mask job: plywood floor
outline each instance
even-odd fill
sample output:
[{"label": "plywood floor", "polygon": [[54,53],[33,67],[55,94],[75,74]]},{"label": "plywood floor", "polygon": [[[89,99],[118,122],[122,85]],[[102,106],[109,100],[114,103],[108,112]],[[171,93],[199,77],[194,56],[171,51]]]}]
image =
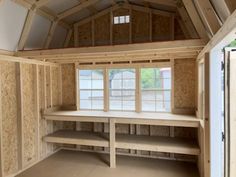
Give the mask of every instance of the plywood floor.
[{"label": "plywood floor", "polygon": [[57,153],[36,165],[16,177],[122,177],[186,177],[199,177],[196,165],[192,163],[153,159],[132,157],[122,156],[117,156],[117,168],[113,169],[109,168],[107,164],[109,157],[108,155],[99,154],[82,152],[68,151],[64,150]]}]

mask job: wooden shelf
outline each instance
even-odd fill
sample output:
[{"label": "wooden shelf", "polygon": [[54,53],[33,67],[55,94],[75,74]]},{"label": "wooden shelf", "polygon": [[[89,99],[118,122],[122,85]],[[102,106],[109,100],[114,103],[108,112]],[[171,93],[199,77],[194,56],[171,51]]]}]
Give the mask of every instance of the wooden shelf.
[{"label": "wooden shelf", "polygon": [[109,139],[107,134],[97,133],[88,132],[74,131],[65,130],[62,130],[55,132],[44,137],[44,141],[48,142],[49,143],[68,144],[80,145],[93,146],[109,147]]},{"label": "wooden shelf", "polygon": [[[168,137],[146,136],[133,135],[121,134],[116,134],[115,148],[119,148],[139,150],[153,151],[160,152],[175,153],[193,155],[200,155],[200,150],[196,142],[192,141],[194,140],[175,138]],[[44,137],[44,141],[51,143],[72,144],[77,145],[98,146],[105,147],[109,147],[109,143],[108,134],[102,133],[97,133],[85,132],[75,131],[61,130]]]},{"label": "wooden shelf", "polygon": [[116,137],[116,148],[132,149],[137,150],[141,150],[152,151],[161,152],[174,153],[192,155],[199,155],[200,151],[199,147],[195,141],[187,139],[175,138],[167,137],[147,136],[132,135],[122,134],[117,134]]},{"label": "wooden shelf", "polygon": [[154,125],[170,126],[189,127],[194,127],[198,128],[200,124],[200,120],[193,116],[187,115],[177,115],[169,113],[145,113],[127,112],[123,112],[111,111],[107,112],[99,111],[55,111],[53,112],[45,113],[44,115],[45,119],[49,120],[62,121],[68,121],[89,122],[99,122],[108,123],[110,118],[111,119],[115,119],[116,124],[117,123],[126,124],[133,124]]}]

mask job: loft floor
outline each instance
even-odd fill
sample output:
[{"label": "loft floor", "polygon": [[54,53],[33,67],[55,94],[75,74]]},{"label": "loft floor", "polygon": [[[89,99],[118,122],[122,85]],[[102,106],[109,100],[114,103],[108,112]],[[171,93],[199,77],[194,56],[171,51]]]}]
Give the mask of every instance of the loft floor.
[{"label": "loft floor", "polygon": [[91,153],[71,151],[62,150],[22,173],[15,177],[18,177],[78,177],[130,177],[170,177],[199,177],[197,168],[196,164],[187,162],[153,159],[132,157],[122,156],[117,156],[117,167],[114,169],[112,169],[107,165],[109,157],[108,155]]}]

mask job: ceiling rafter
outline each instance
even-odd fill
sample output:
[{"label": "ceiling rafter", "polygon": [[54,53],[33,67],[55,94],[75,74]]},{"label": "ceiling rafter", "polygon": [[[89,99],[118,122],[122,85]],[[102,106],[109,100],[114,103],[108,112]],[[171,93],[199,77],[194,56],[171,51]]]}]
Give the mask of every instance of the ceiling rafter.
[{"label": "ceiling rafter", "polygon": [[214,9],[209,0],[196,0],[194,1],[197,7],[198,7],[199,13],[201,13],[203,17],[205,22],[209,29],[211,34],[214,35],[219,30],[221,26],[220,21]]},{"label": "ceiling rafter", "polygon": [[183,3],[191,19],[194,26],[200,37],[200,38],[205,39],[209,39],[209,38],[204,25],[202,22],[200,17],[196,9],[192,0],[182,0]]},{"label": "ceiling rafter", "polygon": [[79,12],[79,11],[92,5],[93,4],[94,4],[100,0],[88,0],[86,1],[85,1],[76,6],[73,7],[59,14],[58,15],[59,20],[63,19],[69,16]]},{"label": "ceiling rafter", "polygon": [[175,0],[157,0],[159,1],[155,0],[143,0],[150,3],[165,5],[167,6],[176,7],[177,5],[177,1]]}]

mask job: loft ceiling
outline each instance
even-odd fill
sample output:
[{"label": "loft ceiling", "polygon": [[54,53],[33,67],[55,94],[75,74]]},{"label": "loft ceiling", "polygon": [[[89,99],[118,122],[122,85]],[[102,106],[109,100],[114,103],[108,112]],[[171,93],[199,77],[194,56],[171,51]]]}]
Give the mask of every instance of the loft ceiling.
[{"label": "loft ceiling", "polygon": [[73,25],[106,9],[116,6],[135,6],[159,10],[174,13],[182,19],[186,28],[190,31],[196,31],[198,34],[193,33],[189,34],[194,38],[199,35],[200,38],[209,39],[216,33],[230,14],[236,8],[235,5],[234,0],[10,0],[28,9],[28,14],[25,21],[25,25],[21,34],[21,38],[18,45],[18,49],[20,50],[24,49],[25,44],[28,39],[32,24],[36,23],[41,20],[35,17],[36,14],[45,18],[51,22],[46,42],[46,46],[48,46],[52,40],[52,36],[57,26],[62,26],[69,34],[73,29]]}]

